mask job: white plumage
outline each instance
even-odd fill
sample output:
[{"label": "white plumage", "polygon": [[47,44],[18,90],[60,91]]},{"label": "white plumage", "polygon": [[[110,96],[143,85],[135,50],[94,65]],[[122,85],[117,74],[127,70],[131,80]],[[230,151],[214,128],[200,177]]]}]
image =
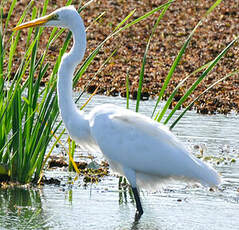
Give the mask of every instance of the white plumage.
[{"label": "white plumage", "polygon": [[220,184],[220,179],[215,170],[190,154],[188,152],[182,143],[164,126],[143,115],[122,108],[117,106],[108,104],[95,107],[88,115],[78,110],[72,99],[72,79],[75,68],[81,61],[84,55],[86,47],[86,36],[84,24],[80,16],[73,6],[68,7],[64,7],[43,18],[38,19],[28,23],[22,24],[14,29],[17,30],[34,26],[58,26],[68,28],[73,32],[74,44],[70,52],[63,56],[58,75],[58,83],[57,87],[60,111],[64,123],[72,138],[82,145],[90,149],[99,149],[109,161],[111,168],[122,175],[125,175],[132,187],[136,202],[137,210],[135,219],[139,219],[143,213],[137,189],[138,186],[148,187],[152,187],[163,181],[171,178],[175,179],[194,180],[206,185],[212,186]]},{"label": "white plumage", "polygon": [[[196,158],[187,151],[183,144],[179,142],[175,136],[164,126],[143,115],[124,109],[114,105],[102,105],[97,107],[89,114],[90,128],[91,135],[103,153],[111,163],[114,170],[126,175],[132,186],[140,185],[147,187],[149,186],[154,187],[155,183],[168,178],[195,180],[200,182],[205,185],[213,186],[218,184],[220,180],[215,170]],[[128,177],[125,171],[135,171],[135,180]],[[151,176],[153,177],[153,181],[147,180]]]}]

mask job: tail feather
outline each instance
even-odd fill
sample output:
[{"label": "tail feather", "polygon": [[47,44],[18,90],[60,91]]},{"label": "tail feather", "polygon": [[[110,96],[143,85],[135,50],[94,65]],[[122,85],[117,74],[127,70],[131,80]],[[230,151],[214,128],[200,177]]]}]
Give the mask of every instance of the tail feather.
[{"label": "tail feather", "polygon": [[[207,186],[211,187],[218,186],[221,182],[220,176],[218,174],[213,168],[202,161],[198,159],[193,156],[192,155],[189,163],[184,165],[185,166],[179,169],[182,169],[175,174],[173,173],[166,175],[162,175],[158,174],[154,175],[136,171],[136,178],[137,184],[139,187],[148,189],[153,191],[161,187],[160,185],[167,183],[172,183],[176,180],[179,180],[191,183],[191,182],[195,181],[200,182],[203,186]],[[194,163],[191,162],[193,161]]]},{"label": "tail feather", "polygon": [[198,166],[194,171],[195,175],[194,175],[196,180],[197,178],[200,182],[202,184],[205,186],[217,186],[221,183],[221,179],[217,172],[210,166],[200,160],[196,158],[193,160],[195,160]]}]

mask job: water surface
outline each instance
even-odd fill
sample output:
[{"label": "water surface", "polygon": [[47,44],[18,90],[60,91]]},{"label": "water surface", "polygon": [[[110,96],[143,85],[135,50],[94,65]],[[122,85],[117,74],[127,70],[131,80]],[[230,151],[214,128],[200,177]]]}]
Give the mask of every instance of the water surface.
[{"label": "water surface", "polygon": [[[184,229],[192,230],[207,229],[224,230],[239,229],[239,140],[239,125],[238,116],[231,114],[227,116],[223,115],[200,115],[190,110],[173,131],[186,145],[190,151],[197,155],[201,151],[206,156],[225,157],[224,162],[217,165],[215,162],[211,162],[222,176],[223,182],[218,190],[212,191],[203,187],[179,182],[162,186],[158,191],[153,193],[145,191],[141,192],[144,214],[139,223],[134,223],[135,206],[128,194],[123,198],[123,202],[119,203],[118,178],[112,174],[108,177],[103,178],[99,183],[85,187],[81,177],[75,184],[68,183],[70,174],[66,171],[61,169],[49,171],[45,175],[62,178],[62,186],[45,185],[41,188],[28,189],[26,188],[0,189],[0,223],[1,229],[121,229],[142,229],[157,230]],[[125,108],[125,99],[100,96],[96,96],[87,107],[86,111],[96,104],[113,103]],[[155,102],[150,100],[141,103],[140,112],[150,116]],[[135,108],[134,102],[130,101],[131,109]],[[103,156],[95,154],[100,162]],[[57,149],[54,154],[59,154],[62,150]],[[236,159],[236,163],[230,163],[231,159]]]}]

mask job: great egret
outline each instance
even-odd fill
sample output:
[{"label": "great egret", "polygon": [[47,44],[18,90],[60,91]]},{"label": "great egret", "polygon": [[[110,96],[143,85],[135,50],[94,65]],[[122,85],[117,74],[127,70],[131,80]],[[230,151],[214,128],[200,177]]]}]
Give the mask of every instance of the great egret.
[{"label": "great egret", "polygon": [[69,53],[65,54],[62,59],[59,69],[58,76],[57,88],[60,112],[64,123],[71,137],[80,144],[87,147],[100,150],[105,156],[113,170],[126,177],[132,188],[136,203],[136,209],[135,219],[137,220],[142,216],[143,212],[138,191],[138,187],[152,187],[163,181],[171,178],[176,179],[185,179],[197,181],[204,185],[214,186],[220,184],[220,179],[215,170],[190,154],[188,152],[182,143],[164,126],[143,115],[122,108],[114,105],[107,104],[96,106],[88,115],[83,112],[78,110],[72,98],[72,80],[74,71],[76,67],[81,61],[84,55],[86,47],[86,34],[83,20],[73,6],[67,6],[59,9],[48,15],[32,21],[20,25],[14,28],[14,30],[20,30],[24,28],[39,26],[51,27],[56,26],[66,28],[72,31],[74,42],[73,46]]}]

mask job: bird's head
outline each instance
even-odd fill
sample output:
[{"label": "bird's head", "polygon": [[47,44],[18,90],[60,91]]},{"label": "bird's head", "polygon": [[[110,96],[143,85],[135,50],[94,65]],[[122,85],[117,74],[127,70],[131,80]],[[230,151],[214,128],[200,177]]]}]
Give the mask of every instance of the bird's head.
[{"label": "bird's head", "polygon": [[46,27],[53,27],[57,26],[58,27],[69,28],[70,25],[74,25],[74,22],[79,15],[74,6],[67,6],[56,10],[50,14],[45,16],[19,25],[12,29],[15,31],[21,30],[25,28],[41,26]]}]

